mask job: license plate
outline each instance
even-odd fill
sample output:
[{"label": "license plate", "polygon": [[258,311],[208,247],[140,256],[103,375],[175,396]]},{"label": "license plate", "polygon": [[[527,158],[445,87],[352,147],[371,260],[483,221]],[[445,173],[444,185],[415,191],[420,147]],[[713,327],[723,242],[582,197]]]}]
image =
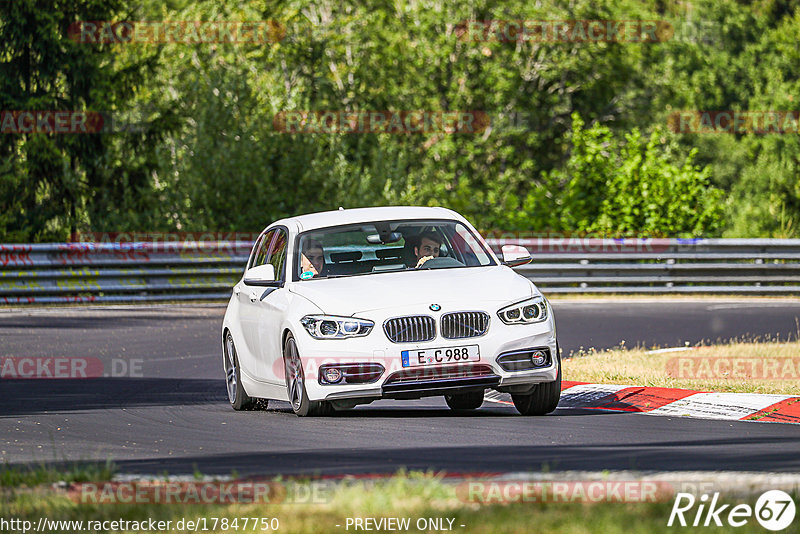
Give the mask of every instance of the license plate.
[{"label": "license plate", "polygon": [[435,348],[419,350],[407,350],[401,352],[402,362],[403,367],[438,365],[452,363],[456,363],[480,360],[479,348],[478,344],[465,346],[444,348]]}]

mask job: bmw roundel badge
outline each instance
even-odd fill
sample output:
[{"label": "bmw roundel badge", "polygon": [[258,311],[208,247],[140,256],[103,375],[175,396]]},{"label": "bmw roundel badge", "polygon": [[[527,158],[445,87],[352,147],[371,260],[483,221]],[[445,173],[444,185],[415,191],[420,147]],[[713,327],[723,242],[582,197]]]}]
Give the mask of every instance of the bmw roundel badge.
[{"label": "bmw roundel badge", "polygon": [[441,306],[437,304],[431,304],[429,308],[433,311],[436,312],[441,310]]}]

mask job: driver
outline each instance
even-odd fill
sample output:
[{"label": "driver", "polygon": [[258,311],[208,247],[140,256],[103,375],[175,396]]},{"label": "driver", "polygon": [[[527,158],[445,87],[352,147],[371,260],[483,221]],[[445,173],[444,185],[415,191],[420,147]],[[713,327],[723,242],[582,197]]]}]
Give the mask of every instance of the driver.
[{"label": "driver", "polygon": [[301,257],[301,273],[311,272],[312,276],[319,276],[325,267],[325,258],[322,245],[318,240],[312,239],[306,239],[303,245]]},{"label": "driver", "polygon": [[417,259],[417,263],[415,268],[420,268],[426,261],[440,256],[440,249],[443,242],[442,238],[433,232],[424,232],[419,237],[419,242],[418,246],[414,247],[414,253]]}]

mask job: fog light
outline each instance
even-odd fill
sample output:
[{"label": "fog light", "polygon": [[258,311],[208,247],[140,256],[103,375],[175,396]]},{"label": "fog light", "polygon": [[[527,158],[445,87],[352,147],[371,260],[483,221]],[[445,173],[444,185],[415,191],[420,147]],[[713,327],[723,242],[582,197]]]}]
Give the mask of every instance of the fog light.
[{"label": "fog light", "polygon": [[325,368],[323,372],[323,377],[326,382],[331,383],[338,383],[342,378],[342,373],[340,369],[335,367]]},{"label": "fog light", "polygon": [[531,352],[531,361],[533,365],[537,367],[544,365],[547,360],[547,353],[541,350],[536,350]]}]

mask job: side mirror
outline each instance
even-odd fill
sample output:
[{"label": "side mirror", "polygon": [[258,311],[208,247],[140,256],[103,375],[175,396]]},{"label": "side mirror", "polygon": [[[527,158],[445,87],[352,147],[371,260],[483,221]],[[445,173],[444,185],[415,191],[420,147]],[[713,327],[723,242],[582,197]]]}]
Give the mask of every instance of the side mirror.
[{"label": "side mirror", "polygon": [[501,250],[502,252],[502,263],[507,266],[514,267],[529,263],[532,259],[527,249],[521,246],[515,245],[503,245]]},{"label": "side mirror", "polygon": [[275,286],[279,285],[275,278],[275,267],[271,264],[264,264],[252,268],[246,271],[244,277],[244,284],[252,286]]}]

